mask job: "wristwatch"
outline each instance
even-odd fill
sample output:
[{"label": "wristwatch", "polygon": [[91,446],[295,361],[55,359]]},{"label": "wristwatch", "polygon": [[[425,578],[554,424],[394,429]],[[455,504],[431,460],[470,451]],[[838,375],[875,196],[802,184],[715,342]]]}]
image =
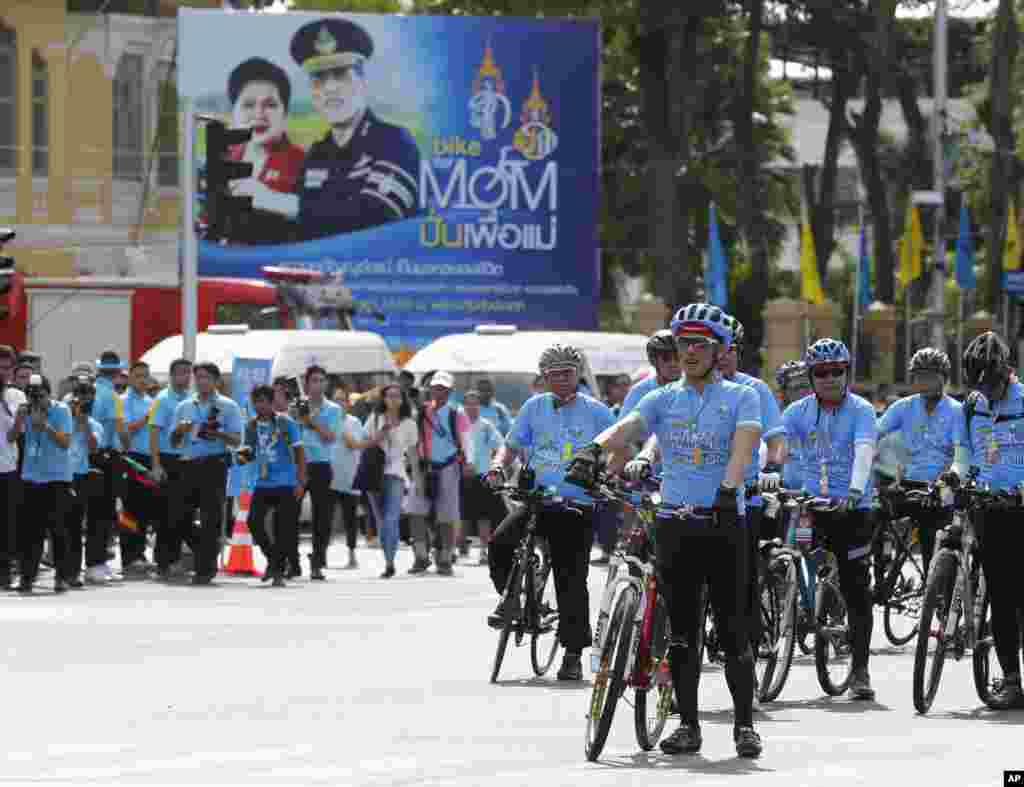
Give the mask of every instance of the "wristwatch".
[{"label": "wristwatch", "polygon": [[723,480],[720,485],[721,488],[730,491],[736,491],[736,485],[731,484],[727,481]]}]

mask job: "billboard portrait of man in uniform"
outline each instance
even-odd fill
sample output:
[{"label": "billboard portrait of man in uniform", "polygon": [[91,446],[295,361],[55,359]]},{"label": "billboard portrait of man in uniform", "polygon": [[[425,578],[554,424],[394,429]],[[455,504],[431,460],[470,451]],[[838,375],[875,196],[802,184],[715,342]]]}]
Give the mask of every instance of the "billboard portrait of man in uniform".
[{"label": "billboard portrait of man in uniform", "polygon": [[309,147],[300,174],[298,220],[302,240],[307,240],[352,232],[415,216],[418,211],[420,155],[412,135],[407,129],[381,121],[368,106],[367,64],[374,52],[373,40],[364,28],[346,19],[326,18],[304,25],[292,37],[290,51],[293,58],[309,76],[313,106],[330,128],[325,137]]}]

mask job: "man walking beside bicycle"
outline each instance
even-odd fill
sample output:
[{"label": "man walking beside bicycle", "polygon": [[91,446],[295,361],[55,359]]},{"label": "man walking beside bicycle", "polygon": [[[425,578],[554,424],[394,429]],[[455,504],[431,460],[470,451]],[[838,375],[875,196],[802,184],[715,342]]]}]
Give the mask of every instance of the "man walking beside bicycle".
[{"label": "man walking beside bicycle", "polygon": [[[903,488],[923,491],[950,468],[955,460],[964,461],[966,452],[963,427],[962,405],[944,392],[951,372],[951,364],[946,352],[930,347],[916,351],[907,368],[916,393],[900,399],[888,408],[878,422],[878,439],[895,432],[900,433],[910,458],[904,473]],[[909,516],[918,527],[925,576],[927,576],[937,531],[950,523],[952,516],[952,508],[938,510],[913,503],[899,503],[895,513],[900,516]]]},{"label": "man walking beside bicycle", "polygon": [[[581,653],[591,642],[589,598],[587,581],[593,537],[593,503],[582,488],[570,482],[565,473],[569,461],[577,451],[614,422],[614,416],[605,404],[577,391],[583,360],[581,353],[573,346],[554,344],[541,354],[538,367],[550,392],[533,396],[523,405],[503,446],[494,457],[488,480],[493,486],[503,483],[506,469],[518,455],[536,472],[539,486],[556,486],[560,496],[582,508],[582,512],[556,505],[538,514],[538,531],[548,540],[559,615],[559,640],[566,652],[557,675],[559,680],[582,680]],[[491,578],[498,593],[502,593],[515,560],[515,550],[530,516],[529,510],[525,508],[509,514],[493,534],[489,555]],[[519,609],[508,611],[501,603],[487,621],[494,628],[503,625],[506,613],[518,615]],[[509,599],[518,606],[519,597],[514,593]]]},{"label": "man walking beside bicycle", "polygon": [[868,569],[872,533],[871,508],[872,486],[871,471],[877,435],[875,411],[869,402],[849,391],[850,354],[844,343],[824,337],[810,345],[805,354],[805,362],[810,372],[813,394],[788,406],[783,415],[787,444],[797,445],[805,464],[804,487],[813,494],[840,501],[840,510],[833,514],[819,514],[816,522],[830,542],[838,564],[840,589],[849,610],[849,626],[852,643],[852,673],[848,689],[852,699],[874,699],[868,668],[873,621]]},{"label": "man walking beside bicycle", "polygon": [[[726,678],[735,707],[734,737],[737,753],[743,757],[758,757],[763,745],[752,724],[753,662],[747,622],[750,575],[753,570],[744,513],[744,475],[761,437],[761,413],[757,394],[749,387],[722,380],[716,368],[732,338],[723,312],[715,306],[698,303],[680,309],[670,325],[684,364],[685,379],[659,388],[646,395],[631,414],[600,435],[573,460],[567,477],[583,480],[594,477],[608,452],[620,452],[632,441],[655,433],[663,460],[662,495],[668,512],[658,518],[655,545],[660,587],[666,601],[672,632],[668,656],[682,723],[660,746],[668,754],[698,753],[702,744],[698,712],[698,686],[702,655],[698,643],[698,628],[703,625],[702,587],[707,582],[726,657]],[[635,464],[628,475],[639,474]]]},{"label": "man walking beside bicycle", "polygon": [[[975,338],[964,351],[963,368],[965,383],[976,392],[969,395],[964,406],[963,428],[973,464],[980,468],[979,482],[995,491],[1015,491],[1024,480],[1024,385],[1011,375],[1009,348],[997,334],[988,332]],[[1024,609],[1024,585],[1021,581],[1019,563],[1024,544],[1024,532],[1020,524],[1022,508],[991,508],[984,511],[976,525],[991,609],[991,625],[997,658],[1005,679],[990,703],[995,708],[1008,709],[1021,704],[1020,650],[1021,634],[1018,616]]]}]

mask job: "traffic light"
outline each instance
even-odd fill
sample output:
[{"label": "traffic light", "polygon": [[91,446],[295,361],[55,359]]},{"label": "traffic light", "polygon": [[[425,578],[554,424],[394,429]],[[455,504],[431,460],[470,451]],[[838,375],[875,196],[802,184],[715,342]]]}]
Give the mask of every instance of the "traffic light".
[{"label": "traffic light", "polygon": [[252,129],[228,129],[224,123],[218,120],[209,120],[206,124],[206,160],[205,185],[208,225],[207,239],[215,242],[236,238],[244,216],[251,210],[252,198],[247,196],[232,196],[230,192],[230,181],[250,177],[253,172],[253,164],[230,160],[228,156],[230,146],[245,144],[253,134]]},{"label": "traffic light", "polygon": [[[13,257],[0,255],[0,296],[4,296],[8,294],[13,286],[15,270],[15,261]],[[15,231],[10,229],[0,229],[0,248],[15,237]]]}]

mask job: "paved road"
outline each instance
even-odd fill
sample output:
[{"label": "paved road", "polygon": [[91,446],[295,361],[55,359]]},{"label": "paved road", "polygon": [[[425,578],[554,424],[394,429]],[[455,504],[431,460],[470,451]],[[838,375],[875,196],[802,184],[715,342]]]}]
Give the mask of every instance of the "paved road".
[{"label": "paved road", "polygon": [[[359,571],[329,570],[329,583],[298,582],[276,591],[252,579],[230,578],[209,589],[136,582],[56,597],[45,591],[29,599],[7,594],[0,599],[5,662],[2,693],[6,707],[0,784],[144,784],[515,785],[803,785],[830,784],[1001,785],[1003,768],[1024,767],[1024,711],[1001,715],[982,709],[973,691],[969,661],[949,665],[931,716],[916,717],[910,698],[911,651],[887,649],[878,626],[871,672],[879,695],[876,704],[823,699],[808,658],[796,664],[782,698],[759,717],[766,752],[758,762],[734,757],[728,696],[720,669],[707,670],[702,681],[704,752],[690,759],[640,753],[633,739],[631,710],[623,704],[601,762],[589,765],[583,758],[584,712],[590,688],[531,679],[527,649],[510,652],[498,687],[486,683],[496,636],[483,623],[495,600],[483,567],[459,565],[456,578],[399,576],[388,582],[377,578],[383,562],[379,550],[361,549]],[[334,551],[331,562],[341,566],[343,549]],[[604,575],[593,570],[592,589]],[[399,565],[412,563],[404,549]]]}]

